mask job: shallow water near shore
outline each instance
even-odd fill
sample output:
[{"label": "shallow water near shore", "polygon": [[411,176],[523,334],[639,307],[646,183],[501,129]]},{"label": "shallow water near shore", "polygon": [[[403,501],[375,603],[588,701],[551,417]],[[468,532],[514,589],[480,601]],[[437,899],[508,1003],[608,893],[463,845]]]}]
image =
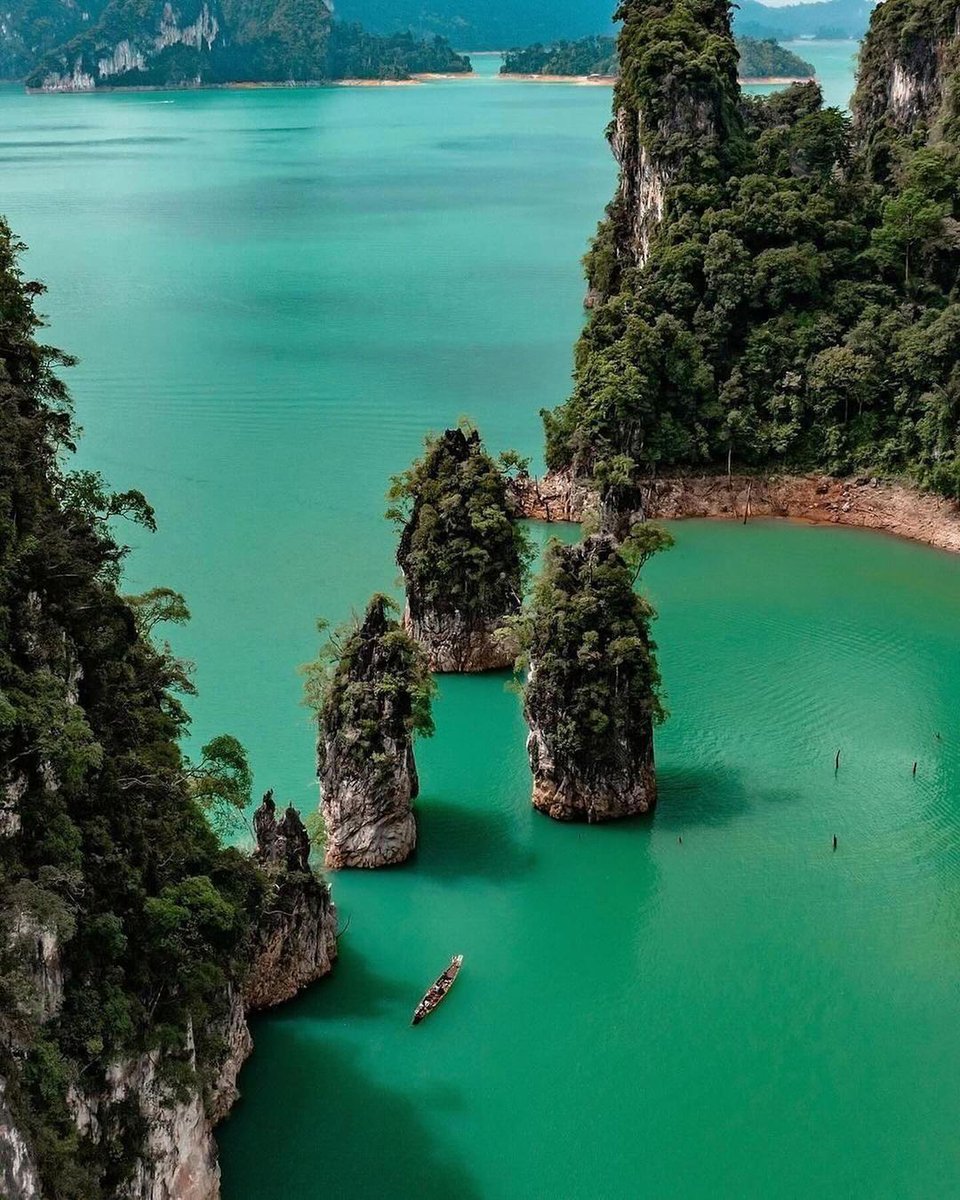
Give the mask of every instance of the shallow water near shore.
[{"label": "shallow water near shore", "polygon": [[[657,737],[661,803],[654,819],[603,828],[557,825],[531,811],[519,703],[503,675],[441,681],[436,737],[419,748],[421,850],[406,868],[334,878],[344,934],[335,975],[253,1026],[258,1049],[240,1080],[245,1097],[221,1130],[225,1200],[623,1198],[891,1198],[959,1195],[960,838],[960,559],[875,534],[781,523],[676,523],[677,547],[647,569],[671,717]],[[386,480],[415,454],[423,431],[472,414],[492,445],[540,455],[539,409],[565,395],[583,288],[577,260],[613,186],[613,165],[602,139],[610,98],[603,88],[532,87],[481,77],[413,88],[37,98],[0,88],[6,214],[32,247],[28,266],[50,282],[51,339],[82,356],[71,378],[86,436],[81,461],[147,493],[158,508],[159,535],[132,534],[131,590],[165,582],[187,593],[195,621],[172,635],[176,650],[199,662],[193,744],[226,729],[248,744],[260,786],[307,809],[315,801],[311,735],[294,668],[314,651],[313,616],[340,619],[394,579],[393,533],[380,516]],[[408,1026],[417,998],[456,951],[466,962],[451,996],[421,1027]]]}]

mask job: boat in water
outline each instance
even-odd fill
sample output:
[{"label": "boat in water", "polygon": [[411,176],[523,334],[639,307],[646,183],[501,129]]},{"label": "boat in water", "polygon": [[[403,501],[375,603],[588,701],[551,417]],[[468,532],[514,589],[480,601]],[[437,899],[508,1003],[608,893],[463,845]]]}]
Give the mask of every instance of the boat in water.
[{"label": "boat in water", "polygon": [[417,1006],[413,1015],[412,1024],[417,1025],[436,1008],[446,995],[452,986],[459,972],[463,962],[463,955],[458,954],[454,956],[446,969],[426,992]]}]

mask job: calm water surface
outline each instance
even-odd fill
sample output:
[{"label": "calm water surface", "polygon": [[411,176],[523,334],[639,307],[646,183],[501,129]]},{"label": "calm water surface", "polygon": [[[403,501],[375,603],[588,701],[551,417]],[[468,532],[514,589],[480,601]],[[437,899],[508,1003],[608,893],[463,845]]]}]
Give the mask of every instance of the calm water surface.
[{"label": "calm water surface", "polygon": [[[421,853],[406,869],[334,880],[346,932],[336,974],[255,1027],[258,1050],[242,1079],[245,1098],[221,1132],[226,1200],[644,1198],[960,1196],[960,1021],[960,723],[960,561],[913,545],[839,529],[689,522],[677,527],[678,547],[648,570],[671,718],[658,737],[662,803],[654,821],[599,829],[557,826],[531,812],[519,703],[500,676],[442,681],[435,740],[422,746]],[[538,408],[564,396],[582,289],[577,260],[614,181],[602,134],[610,104],[607,90],[476,80],[403,89],[28,98],[0,91],[5,212],[31,245],[30,268],[50,281],[51,338],[83,356],[72,382],[86,434],[82,457],[121,486],[144,486],[157,507],[161,533],[135,536],[131,588],[163,582],[186,591],[196,615],[174,644],[199,662],[195,741],[227,728],[250,746],[259,785],[312,805],[312,739],[293,667],[314,651],[313,616],[340,618],[394,578],[392,533],[379,516],[386,478],[415,454],[422,432],[471,413],[493,445],[539,454]],[[467,955],[463,976],[443,1009],[415,1032],[406,1023],[421,990],[455,950]]]}]

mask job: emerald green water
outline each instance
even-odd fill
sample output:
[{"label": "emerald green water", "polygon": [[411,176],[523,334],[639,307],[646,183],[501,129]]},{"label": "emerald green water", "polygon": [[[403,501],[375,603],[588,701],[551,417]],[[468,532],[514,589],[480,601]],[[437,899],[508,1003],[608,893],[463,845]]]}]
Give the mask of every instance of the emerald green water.
[{"label": "emerald green water", "polygon": [[[691,522],[676,526],[677,548],[648,569],[671,719],[657,737],[662,803],[653,821],[596,829],[558,826],[531,813],[519,703],[500,676],[442,681],[434,740],[421,746],[421,850],[408,868],[333,880],[346,932],[335,975],[254,1026],[258,1050],[241,1078],[245,1098],[221,1130],[225,1200],[622,1198],[959,1196],[960,864],[958,860],[960,559],[852,530]],[[188,593],[195,619],[174,644],[199,663],[194,741],[225,728],[249,745],[258,781],[306,808],[314,802],[312,737],[293,668],[314,651],[313,616],[341,617],[394,579],[392,532],[379,516],[386,479],[416,452],[422,432],[471,413],[492,443],[539,455],[538,408],[564,396],[583,294],[577,259],[614,182],[603,139],[607,90],[476,80],[402,89],[30,98],[0,90],[4,209],[31,246],[30,268],[50,281],[51,338],[83,356],[72,382],[85,428],[82,462],[151,494],[162,531],[134,537],[130,587],[165,582]],[[467,956],[462,977],[444,1007],[415,1031],[406,1022],[420,993],[454,951]]]}]

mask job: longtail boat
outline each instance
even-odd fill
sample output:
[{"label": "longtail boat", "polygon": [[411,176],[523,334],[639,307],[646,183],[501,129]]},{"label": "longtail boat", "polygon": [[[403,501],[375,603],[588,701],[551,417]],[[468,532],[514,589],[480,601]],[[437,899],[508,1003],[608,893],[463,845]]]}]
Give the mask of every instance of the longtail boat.
[{"label": "longtail boat", "polygon": [[458,954],[454,956],[446,969],[426,992],[417,1006],[413,1015],[412,1024],[417,1025],[436,1008],[451,988],[458,974],[463,962],[463,955]]}]

